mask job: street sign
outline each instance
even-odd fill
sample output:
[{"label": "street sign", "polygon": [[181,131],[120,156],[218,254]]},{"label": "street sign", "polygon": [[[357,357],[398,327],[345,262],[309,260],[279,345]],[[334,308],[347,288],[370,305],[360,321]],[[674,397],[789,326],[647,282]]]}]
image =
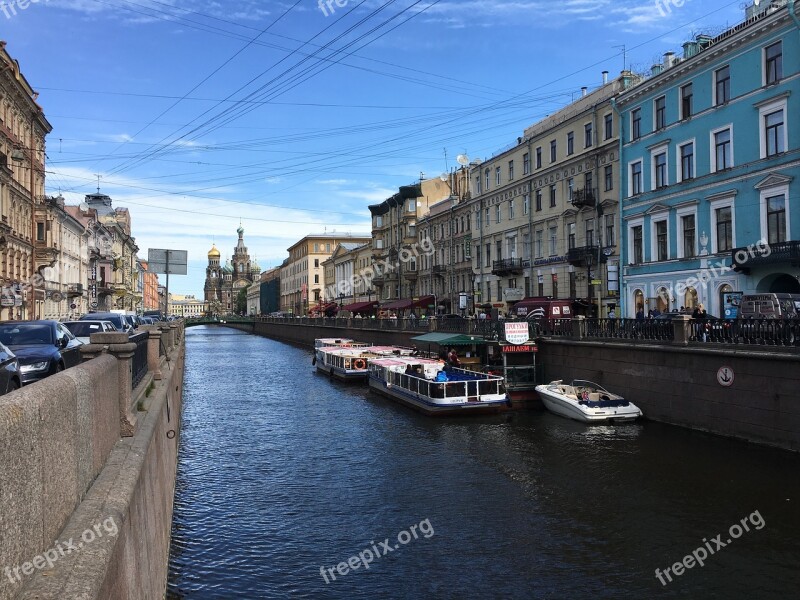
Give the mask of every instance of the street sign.
[{"label": "street sign", "polygon": [[184,250],[154,249],[148,249],[148,271],[160,274],[168,274],[187,275],[188,252]]},{"label": "street sign", "polygon": [[591,281],[591,285],[600,285],[602,284],[602,280],[596,279],[592,279]]},{"label": "street sign", "polygon": [[70,304],[70,310],[75,310],[77,307],[78,306],[74,303]]},{"label": "street sign", "polygon": [[98,302],[92,302],[90,305],[91,308],[96,309],[98,306]]},{"label": "street sign", "polygon": [[510,344],[519,345],[526,343],[529,339],[529,332],[528,321],[522,322],[507,322],[504,324],[505,334],[505,338]]}]

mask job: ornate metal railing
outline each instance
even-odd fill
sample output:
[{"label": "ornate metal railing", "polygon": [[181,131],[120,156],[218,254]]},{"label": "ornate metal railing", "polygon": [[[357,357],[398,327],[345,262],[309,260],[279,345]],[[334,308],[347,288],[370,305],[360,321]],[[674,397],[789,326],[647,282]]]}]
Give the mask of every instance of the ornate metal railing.
[{"label": "ornate metal railing", "polygon": [[142,380],[148,370],[148,359],[147,361],[149,332],[144,331],[129,337],[129,341],[136,344],[132,361],[132,389],[135,389]]}]

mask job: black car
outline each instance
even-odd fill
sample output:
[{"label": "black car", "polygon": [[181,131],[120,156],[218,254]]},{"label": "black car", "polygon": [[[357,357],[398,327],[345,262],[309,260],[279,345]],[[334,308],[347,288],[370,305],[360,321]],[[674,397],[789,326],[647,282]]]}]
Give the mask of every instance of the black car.
[{"label": "black car", "polygon": [[82,361],[79,349],[82,344],[61,323],[51,320],[40,320],[38,321],[16,321],[0,323],[0,342],[9,348],[17,357],[20,367],[20,380],[23,385],[31,383],[78,364]]},{"label": "black car", "polygon": [[12,351],[0,342],[0,395],[10,392],[21,387],[21,383],[18,359]]}]

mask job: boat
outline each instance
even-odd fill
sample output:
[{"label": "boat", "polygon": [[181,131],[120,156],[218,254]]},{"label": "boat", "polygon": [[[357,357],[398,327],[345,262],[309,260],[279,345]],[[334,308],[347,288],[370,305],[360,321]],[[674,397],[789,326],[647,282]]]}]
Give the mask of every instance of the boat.
[{"label": "boat", "polygon": [[575,380],[568,384],[563,383],[562,379],[547,384],[539,385],[535,389],[540,396],[546,408],[556,414],[586,423],[623,422],[632,421],[642,416],[642,412],[636,405],[620,396],[608,391],[598,384],[590,381],[582,380]]},{"label": "boat", "polygon": [[503,377],[451,367],[446,370],[444,361],[438,359],[408,356],[390,356],[368,360],[369,386],[374,391],[429,416],[447,416],[495,413],[510,409],[510,402],[506,393]]},{"label": "boat", "polygon": [[357,342],[349,338],[316,338],[314,345],[315,349],[323,347],[363,347],[370,346],[370,344],[366,343]]},{"label": "boat", "polygon": [[317,370],[343,381],[362,381],[366,379],[368,362],[371,359],[389,356],[410,356],[415,349],[391,346],[373,346],[357,343],[345,346],[324,346],[316,349],[312,364],[316,365]]}]

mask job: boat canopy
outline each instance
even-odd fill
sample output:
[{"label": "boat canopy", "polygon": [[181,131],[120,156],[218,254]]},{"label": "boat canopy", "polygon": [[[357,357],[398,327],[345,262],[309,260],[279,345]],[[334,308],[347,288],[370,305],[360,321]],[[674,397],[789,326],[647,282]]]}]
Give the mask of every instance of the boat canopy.
[{"label": "boat canopy", "polygon": [[480,337],[462,334],[438,332],[431,332],[411,339],[416,342],[436,343],[445,346],[471,345],[476,344],[480,345],[485,344],[485,340]]}]

